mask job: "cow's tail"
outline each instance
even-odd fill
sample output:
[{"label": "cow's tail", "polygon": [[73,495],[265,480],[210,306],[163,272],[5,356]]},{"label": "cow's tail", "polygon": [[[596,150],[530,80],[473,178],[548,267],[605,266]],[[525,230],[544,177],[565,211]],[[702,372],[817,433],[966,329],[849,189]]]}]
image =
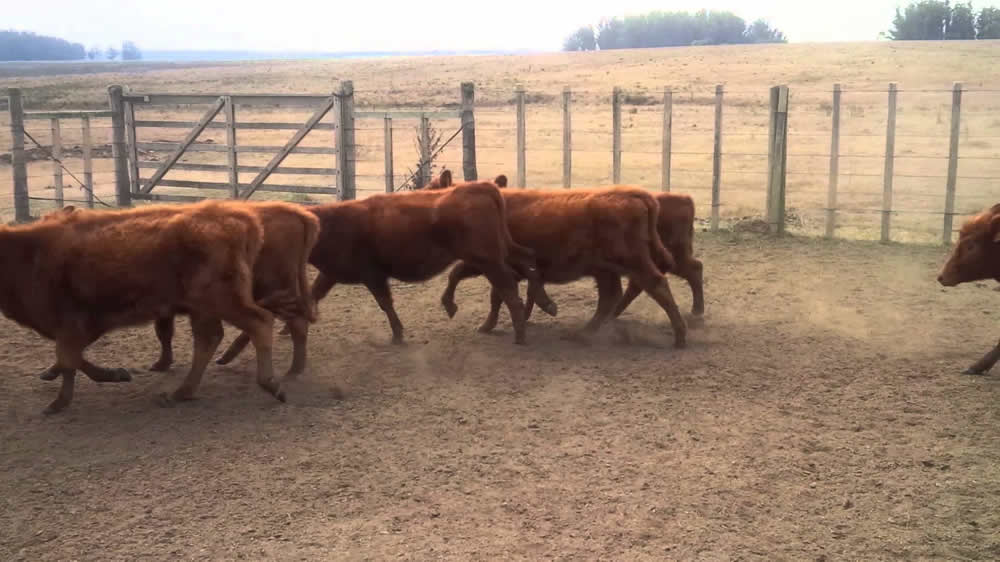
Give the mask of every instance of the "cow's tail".
[{"label": "cow's tail", "polygon": [[311,253],[317,242],[320,231],[319,219],[314,214],[306,212],[303,215],[303,223],[304,237],[301,256],[297,256],[299,268],[298,275],[298,283],[299,287],[298,304],[308,322],[314,324],[318,315],[318,308],[310,289],[308,277],[307,266]]},{"label": "cow's tail", "polygon": [[650,250],[655,262],[664,267],[663,274],[676,269],[676,263],[672,255],[663,244],[657,228],[659,216],[659,204],[653,196],[644,190],[640,190],[640,197],[643,201],[647,209],[648,217],[647,222]]},{"label": "cow's tail", "polygon": [[532,249],[515,242],[509,230],[508,216],[505,199],[499,189],[490,190],[501,216],[501,229],[504,242],[508,250],[507,261],[514,265],[523,276],[530,279],[535,277],[536,268],[535,253]]}]

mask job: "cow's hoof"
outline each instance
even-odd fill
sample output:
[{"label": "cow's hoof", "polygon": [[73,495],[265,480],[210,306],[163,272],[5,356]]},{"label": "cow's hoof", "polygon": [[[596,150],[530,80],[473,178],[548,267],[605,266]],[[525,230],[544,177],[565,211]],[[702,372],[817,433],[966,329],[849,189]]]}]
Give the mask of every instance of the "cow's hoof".
[{"label": "cow's hoof", "polygon": [[538,307],[544,312],[550,316],[555,317],[558,315],[558,306],[553,302],[543,304],[538,304]]},{"label": "cow's hoof", "polygon": [[164,392],[158,394],[154,396],[154,401],[159,407],[164,408],[174,407],[176,403],[172,400],[169,394]]},{"label": "cow's hoof", "polygon": [[483,334],[487,334],[491,333],[494,327],[495,326],[484,324],[477,328],[477,332]]},{"label": "cow's hoof", "polygon": [[290,333],[290,329],[287,324],[279,331],[280,336],[281,335],[289,335]]},{"label": "cow's hoof", "polygon": [[45,381],[53,381],[57,379],[61,374],[54,368],[49,368],[38,374],[38,379]]},{"label": "cow's hoof", "polygon": [[108,369],[108,382],[132,382],[133,378],[131,372],[126,369],[121,368]]},{"label": "cow's hoof", "polygon": [[442,305],[444,308],[449,318],[454,318],[457,312],[458,308],[456,304],[452,302],[448,302],[442,301]]},{"label": "cow's hoof", "polygon": [[287,401],[285,391],[277,381],[272,380],[264,382],[260,382],[259,386],[278,400],[283,403]]},{"label": "cow's hoof", "polygon": [[48,405],[43,411],[42,413],[47,416],[52,415],[59,413],[66,408],[67,404],[62,403],[58,398],[57,400]]},{"label": "cow's hoof", "polygon": [[975,369],[970,368],[963,371],[962,372],[963,375],[974,376],[984,376],[986,375],[986,371],[975,370]]},{"label": "cow's hoof", "polygon": [[391,344],[394,345],[400,346],[405,345],[405,341],[402,335],[398,336],[394,336],[391,340]]},{"label": "cow's hoof", "polygon": [[168,371],[172,364],[172,360],[160,359],[153,364],[148,369],[153,372],[164,372]]},{"label": "cow's hoof", "polygon": [[704,316],[700,315],[690,315],[685,319],[686,323],[689,328],[700,328],[704,327],[705,323]]},{"label": "cow's hoof", "polygon": [[516,335],[514,341],[515,345],[527,345],[526,338],[524,335]]},{"label": "cow's hoof", "polygon": [[687,347],[686,337],[680,336],[682,337],[675,337],[674,348],[677,349],[682,349]]}]

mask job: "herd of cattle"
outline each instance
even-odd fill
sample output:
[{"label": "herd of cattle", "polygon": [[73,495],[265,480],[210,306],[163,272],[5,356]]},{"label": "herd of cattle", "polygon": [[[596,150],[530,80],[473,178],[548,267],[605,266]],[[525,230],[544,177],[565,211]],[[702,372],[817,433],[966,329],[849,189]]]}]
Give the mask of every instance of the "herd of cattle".
[{"label": "herd of cattle", "polygon": [[[5,316],[55,342],[55,363],[39,376],[44,380],[62,379],[59,395],[44,411],[54,414],[71,404],[77,370],[98,383],[131,381],[129,370],[98,366],[85,360],[82,352],[102,335],[117,328],[153,323],[162,349],[151,370],[162,371],[171,367],[174,316],[188,314],[195,348],[187,376],[165,402],[190,400],[222,339],[224,321],[243,331],[217,361],[228,364],[251,342],[256,350],[258,385],[284,402],[283,381],[305,370],[308,327],[317,319],[317,304],[337,283],[366,285],[389,320],[393,342],[403,342],[403,326],[394,309],[388,279],[422,283],[453,265],[441,302],[449,317],[456,315],[455,288],[461,280],[482,274],[491,284],[491,309],[479,330],[486,333],[496,327],[501,303],[509,309],[516,343],[526,343],[526,322],[535,303],[546,313],[556,316],[558,308],[545,292],[544,283],[568,283],[584,277],[594,277],[598,292],[597,309],[583,331],[592,332],[624,311],[642,291],[651,296],[668,315],[676,347],[685,347],[688,326],[672,296],[665,273],[685,278],[694,296],[690,320],[698,323],[704,314],[703,267],[693,254],[695,207],[690,196],[620,186],[559,191],[506,189],[506,176],[454,185],[447,170],[423,190],[306,207],[282,202],[208,201],[190,205],[153,205],[128,210],[98,211],[64,207],[31,224],[0,227],[0,308]],[[945,286],[1000,276],[1000,208],[1000,204],[964,224],[959,242],[938,279]],[[293,344],[293,361],[286,375],[277,380],[271,366],[274,318],[282,319]],[[985,373],[1000,359],[1000,344],[966,372]],[[310,289],[307,276],[307,263],[319,271]],[[518,283],[527,280],[526,302],[519,298]],[[622,291],[621,276],[628,276],[628,290]]]}]

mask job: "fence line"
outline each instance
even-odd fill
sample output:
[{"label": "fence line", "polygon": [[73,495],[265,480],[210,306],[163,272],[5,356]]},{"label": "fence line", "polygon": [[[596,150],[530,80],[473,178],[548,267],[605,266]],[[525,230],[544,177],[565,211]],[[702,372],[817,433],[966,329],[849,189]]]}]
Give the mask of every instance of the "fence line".
[{"label": "fence line", "polygon": [[[352,199],[356,191],[394,191],[396,181],[394,136],[426,133],[434,121],[462,136],[461,159],[445,155],[438,160],[445,165],[461,165],[466,180],[477,178],[480,165],[503,169],[519,188],[529,184],[528,173],[539,174],[531,183],[571,186],[586,177],[619,183],[638,173],[641,184],[666,192],[678,188],[674,174],[682,174],[690,191],[710,192],[710,229],[719,230],[724,207],[739,208],[747,204],[741,194],[767,194],[763,206],[771,231],[780,232],[786,223],[786,198],[825,193],[824,201],[806,209],[821,211],[824,236],[836,237],[846,215],[859,211],[840,202],[841,194],[880,198],[881,241],[894,240],[894,217],[907,213],[941,215],[941,241],[949,244],[954,227],[959,182],[998,180],[1000,156],[989,142],[1000,137],[977,123],[994,114],[982,98],[962,109],[963,94],[1000,93],[1000,89],[909,89],[890,84],[888,89],[850,89],[836,83],[831,90],[777,88],[769,105],[763,92],[701,88],[652,90],[613,88],[608,91],[562,89],[561,95],[494,88],[481,89],[477,106],[473,84],[464,83],[447,109],[355,110],[357,90],[339,92],[332,124],[315,122],[309,130],[332,132],[334,143],[320,146],[270,143],[236,145],[236,137],[268,130],[302,131],[299,123],[236,120],[235,105],[268,103],[310,110],[330,95],[305,96],[148,94],[122,93],[118,108],[109,89],[110,111],[23,111],[19,92],[9,91],[11,159],[16,220],[30,220],[29,201],[47,199],[28,194],[27,181],[52,177],[55,203],[63,199],[63,167],[51,165],[51,176],[35,170],[23,143],[25,130],[50,142],[53,156],[83,160],[84,184],[93,186],[94,178],[114,176],[119,199],[126,201],[139,190],[140,169],[174,169],[189,172],[230,174],[228,183],[170,179],[168,187],[217,189],[228,184],[235,196],[258,188],[270,174],[323,175],[332,178],[330,184],[310,186],[267,186],[301,194],[314,188]],[[227,132],[225,144],[191,141],[178,143],[136,140],[136,130],[197,127],[191,117],[169,120],[161,107],[155,120],[135,119],[135,107],[160,104],[211,104],[220,100],[225,122],[208,122],[201,128]],[[908,95],[941,94],[952,92],[947,154],[931,145],[944,137],[928,132],[930,120],[915,131],[897,128],[897,116],[919,115],[938,113],[937,124],[943,126],[945,102],[902,106]],[[110,129],[114,172],[93,170],[102,148],[93,146],[93,131]],[[944,198],[942,209],[921,211],[894,208],[896,198]],[[280,161],[291,155],[330,158],[322,167],[282,166]],[[156,151],[195,153],[195,162],[175,160],[169,167],[147,153]],[[575,111],[594,115],[595,100],[610,112],[603,123],[574,118]],[[422,181],[429,181],[431,155],[425,152],[416,156]],[[276,155],[266,167],[237,161],[255,153]],[[826,114],[830,128],[797,118],[817,109]],[[903,179],[941,183],[941,193],[906,189],[921,184]],[[80,156],[66,145],[67,131],[80,131]],[[830,98],[796,106],[796,93]],[[866,140],[884,139],[884,152],[865,150]],[[226,153],[227,164],[203,164],[213,153]],[[259,173],[249,185],[239,182],[239,172]],[[888,94],[884,115],[872,99]],[[696,183],[690,176],[710,177],[710,183]],[[822,187],[806,178],[826,176]],[[975,130],[961,122],[964,109]],[[979,201],[990,194],[963,193]],[[882,179],[880,192],[872,182],[855,180]],[[769,114],[765,140],[763,111]],[[477,158],[485,150],[492,162]],[[856,188],[871,185],[871,194]],[[813,164],[827,158],[821,170]],[[593,141],[581,144],[579,134]],[[530,161],[528,153],[544,155]],[[610,152],[606,160],[593,156]],[[574,153],[589,155],[574,161]],[[663,112],[651,123],[649,115]],[[874,130],[885,126],[884,136]]]}]

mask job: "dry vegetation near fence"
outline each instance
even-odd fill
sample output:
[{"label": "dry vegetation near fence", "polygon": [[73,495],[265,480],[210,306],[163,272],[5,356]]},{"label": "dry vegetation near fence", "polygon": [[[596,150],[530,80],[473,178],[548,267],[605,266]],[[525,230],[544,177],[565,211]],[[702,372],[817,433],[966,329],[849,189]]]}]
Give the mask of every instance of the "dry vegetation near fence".
[{"label": "dry vegetation near fence", "polygon": [[[940,238],[944,199],[952,82],[963,82],[965,88],[956,212],[973,212],[1000,199],[1000,76],[990,72],[999,43],[978,42],[728,46],[515,56],[422,57],[316,61],[276,61],[187,65],[131,64],[126,67],[99,64],[63,65],[65,75],[39,74],[24,66],[9,70],[2,83],[23,88],[27,109],[104,108],[108,83],[128,84],[136,92],[324,93],[336,90],[340,80],[354,80],[357,109],[458,109],[460,81],[476,81],[478,159],[481,176],[503,172],[512,177],[516,171],[514,89],[520,83],[527,91],[527,177],[529,185],[551,187],[562,185],[562,87],[572,87],[573,185],[601,184],[611,181],[611,92],[614,85],[623,88],[623,181],[659,188],[663,88],[674,88],[672,181],[674,189],[694,194],[702,217],[709,215],[714,86],[725,84],[721,215],[731,220],[762,215],[765,197],[768,86],[788,83],[791,95],[787,201],[792,230],[821,233],[825,216],[833,83],[843,84],[838,236],[867,238],[878,237],[883,185],[887,84],[899,83],[894,195],[893,240],[931,242]],[[360,119],[358,123],[358,197],[384,190],[382,119]],[[419,120],[396,120],[394,139],[396,185],[404,182],[403,172],[418,160],[412,145]],[[202,107],[140,109],[139,120],[196,120]],[[247,109],[241,119],[305,121],[308,111]],[[291,131],[240,131],[240,143],[281,145]],[[29,167],[31,192],[43,191],[51,165],[38,161]],[[180,140],[184,129],[140,129],[140,140]],[[111,162],[96,162],[95,181],[102,192],[112,193]],[[461,171],[461,142],[455,142],[443,151],[439,163]],[[295,155],[285,165],[333,166],[321,156]],[[203,172],[170,171],[171,179],[224,180]],[[223,153],[197,153],[184,156],[191,163],[223,162]],[[305,146],[330,145],[333,134],[319,131],[307,136]],[[433,123],[447,138],[458,126],[458,119]],[[111,132],[95,122],[95,146],[103,146]],[[224,130],[206,130],[201,139],[224,143]],[[264,165],[269,155],[248,155],[240,164]],[[282,176],[279,183],[314,183],[317,178]],[[46,122],[33,122],[39,140],[48,139]],[[0,163],[0,183],[9,184],[9,168]]]}]

